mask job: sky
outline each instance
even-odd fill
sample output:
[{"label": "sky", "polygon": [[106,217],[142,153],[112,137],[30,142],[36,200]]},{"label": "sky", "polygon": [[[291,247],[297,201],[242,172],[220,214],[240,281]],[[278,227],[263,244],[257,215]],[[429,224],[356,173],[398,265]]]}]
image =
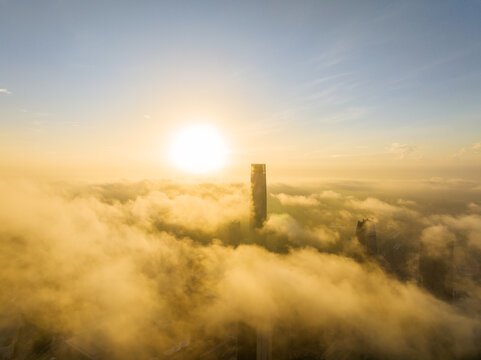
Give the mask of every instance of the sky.
[{"label": "sky", "polygon": [[223,135],[229,151],[226,167],[208,176],[245,178],[251,162],[266,162],[271,176],[281,178],[350,177],[479,178],[481,160],[481,1],[307,1],[223,2],[153,1],[0,1],[0,168],[4,174],[32,174],[39,176],[158,178],[189,176],[173,168],[166,158],[168,145],[177,131],[191,124],[206,123],[216,127]]}]

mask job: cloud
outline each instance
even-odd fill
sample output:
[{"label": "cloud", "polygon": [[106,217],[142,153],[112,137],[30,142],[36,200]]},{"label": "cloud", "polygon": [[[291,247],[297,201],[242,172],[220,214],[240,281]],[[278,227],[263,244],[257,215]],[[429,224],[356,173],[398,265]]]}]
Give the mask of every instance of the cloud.
[{"label": "cloud", "polygon": [[481,142],[478,142],[469,147],[464,147],[460,149],[454,154],[450,157],[453,159],[457,159],[459,160],[467,156],[472,156],[481,153]]},{"label": "cloud", "polygon": [[287,214],[272,214],[269,218],[264,227],[264,229],[267,233],[267,237],[271,231],[280,235],[285,235],[291,243],[296,244],[309,245],[321,248],[335,243],[339,238],[339,233],[323,226],[319,226],[311,229],[303,226],[297,222],[294,218]]},{"label": "cloud", "polygon": [[481,213],[481,206],[475,203],[472,202],[468,204],[468,209],[473,212],[476,212]]},{"label": "cloud", "polygon": [[6,94],[8,95],[12,94],[12,92],[5,88],[0,88],[0,93]]},{"label": "cloud", "polygon": [[455,231],[459,234],[465,236],[468,241],[474,246],[481,249],[481,214],[463,214],[458,216],[448,215],[434,215],[429,219],[434,223],[440,223],[444,225],[452,231]]},{"label": "cloud", "polygon": [[423,244],[423,253],[433,256],[439,256],[448,257],[449,255],[450,247],[456,239],[455,235],[444,225],[434,225],[424,229],[421,235],[421,241]]},{"label": "cloud", "polygon": [[271,196],[279,200],[282,205],[289,206],[295,206],[314,207],[320,204],[321,199],[328,199],[335,200],[343,198],[340,193],[330,190],[324,190],[318,194],[316,193],[308,195],[291,195],[283,193],[272,193]]},{"label": "cloud", "polygon": [[388,152],[394,154],[401,159],[403,159],[414,152],[418,147],[413,145],[406,144],[402,144],[395,142],[394,141],[387,149]]},{"label": "cloud", "polygon": [[394,205],[383,201],[376,198],[369,197],[368,199],[362,200],[353,199],[349,200],[348,205],[354,208],[359,209],[366,210],[368,214],[374,215],[379,214],[378,216],[401,216],[416,217],[418,212],[407,208],[403,205],[406,205],[405,201],[400,203],[401,206]]},{"label": "cloud", "polygon": [[308,196],[296,195],[290,195],[282,193],[278,193],[280,194],[271,194],[272,197],[276,198],[280,201],[282,205],[299,206],[314,206],[319,204],[319,202],[315,196],[315,195]]},{"label": "cloud", "polygon": [[[384,358],[448,359],[475,354],[480,350],[478,343],[481,323],[475,306],[457,307],[439,300],[409,281],[399,281],[382,267],[371,261],[358,262],[347,254],[341,244],[349,241],[355,229],[355,220],[365,214],[373,214],[384,221],[378,223],[380,246],[389,245],[389,238],[382,235],[395,228],[408,232],[415,228],[426,243],[462,233],[470,236],[478,230],[479,217],[451,214],[438,215],[427,208],[424,217],[381,196],[382,189],[365,198],[354,192],[352,183],[347,192],[340,185],[329,190],[313,189],[309,195],[296,194],[296,188],[291,188],[286,205],[270,215],[264,230],[265,242],[286,237],[290,245],[283,253],[266,250],[264,243],[237,245],[230,244],[229,237],[246,236],[249,213],[248,186],[244,184],[191,184],[168,182],[150,182],[79,185],[66,183],[51,185],[25,181],[16,183],[4,181],[0,183],[0,287],[0,316],[15,312],[22,313],[27,320],[70,341],[82,338],[97,345],[105,358],[128,359],[173,354],[178,358],[192,359],[212,348],[211,341],[234,333],[239,320],[258,328],[270,323],[275,329],[290,328],[275,337],[274,347],[291,337],[314,338],[333,357],[366,356]],[[430,202],[416,200],[419,208]],[[288,191],[279,186],[279,195]],[[290,201],[303,206],[291,207]],[[322,199],[316,203],[308,199]]]},{"label": "cloud", "polygon": [[320,197],[320,198],[329,199],[339,199],[343,196],[339,193],[331,190],[325,190],[321,192]]},{"label": "cloud", "polygon": [[416,205],[416,202],[412,200],[406,200],[401,198],[397,200],[397,204],[401,205],[402,206],[412,206]]}]

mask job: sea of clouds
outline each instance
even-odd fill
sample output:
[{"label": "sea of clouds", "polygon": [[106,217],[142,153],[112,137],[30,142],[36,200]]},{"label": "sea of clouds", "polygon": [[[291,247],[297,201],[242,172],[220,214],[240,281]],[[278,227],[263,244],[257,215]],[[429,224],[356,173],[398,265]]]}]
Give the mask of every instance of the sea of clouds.
[{"label": "sea of clouds", "polygon": [[[336,181],[313,184],[268,184],[268,220],[254,238],[249,231],[250,204],[248,183],[197,183],[162,181],[123,182],[98,184],[50,183],[5,180],[0,183],[0,327],[9,327],[21,318],[46,331],[95,346],[110,359],[152,358],[160,354],[166,357],[180,347],[190,348],[187,358],[206,352],[214,339],[223,339],[240,321],[258,329],[266,326],[290,329],[292,333],[314,338],[327,349],[325,357],[337,358],[342,354],[360,354],[389,359],[448,359],[469,356],[480,352],[481,320],[480,264],[481,260],[481,185],[473,181],[431,179],[423,181],[395,183]],[[418,285],[419,251],[449,262],[448,245],[454,242],[455,249],[457,302],[448,302],[434,296]],[[379,256],[368,256],[355,237],[356,222],[368,217],[376,223]]]}]

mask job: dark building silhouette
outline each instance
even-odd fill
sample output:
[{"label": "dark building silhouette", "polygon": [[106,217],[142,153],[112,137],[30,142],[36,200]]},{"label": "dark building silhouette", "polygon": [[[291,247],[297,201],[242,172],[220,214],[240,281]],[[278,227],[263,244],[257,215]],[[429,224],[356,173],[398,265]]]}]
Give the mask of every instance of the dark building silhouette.
[{"label": "dark building silhouette", "polygon": [[[266,176],[266,164],[251,164],[251,193],[252,203],[251,228],[255,229],[262,228],[263,225],[267,217],[267,199]],[[263,329],[257,329],[256,342],[256,360],[268,360],[272,359],[272,336],[270,326],[267,326]]]},{"label": "dark building silhouette", "polygon": [[454,242],[453,241],[446,245],[444,249],[438,249],[438,251],[429,253],[425,246],[421,242],[419,260],[419,281],[420,285],[437,297],[449,301],[454,300],[456,296],[455,291],[455,279]]},{"label": "dark building silhouette", "polygon": [[248,325],[244,323],[238,323],[237,346],[237,360],[252,360],[256,359],[256,341],[257,341],[256,337],[256,333],[254,329]]},{"label": "dark building silhouette", "polygon": [[257,346],[256,353],[257,353],[256,360],[272,360],[272,330],[269,325],[264,329],[257,329]]},{"label": "dark building silhouette", "polygon": [[30,359],[41,360],[59,359],[60,360],[96,360],[102,358],[110,358],[111,355],[108,350],[97,347],[94,341],[90,341],[77,336],[67,336],[51,332],[41,328],[29,321],[22,315],[18,314],[16,315],[10,314],[7,318],[3,317],[0,318],[0,323],[9,325],[0,328],[0,359],[5,360],[26,360]]},{"label": "dark building silhouette", "polygon": [[356,232],[356,236],[360,244],[364,246],[369,254],[377,254],[378,250],[375,225],[374,222],[368,219],[364,219],[357,222]]},{"label": "dark building silhouette", "polygon": [[267,200],[266,177],[266,164],[251,164],[251,195],[252,203],[251,226],[253,228],[262,228],[267,216]]},{"label": "dark building silhouette", "polygon": [[226,242],[231,245],[236,246],[240,245],[243,241],[243,237],[241,223],[240,221],[233,221],[228,224],[226,231],[225,238],[226,236]]},{"label": "dark building silhouette", "polygon": [[378,253],[380,257],[378,260],[381,265],[384,265],[385,270],[395,275],[400,280],[406,281],[414,277],[418,278],[418,269],[414,270],[412,266],[412,258],[413,254],[418,252],[418,248],[413,246],[412,242],[406,236],[399,231],[395,231],[385,235],[382,242],[378,242]]},{"label": "dark building silhouette", "polygon": [[[238,345],[237,360],[272,360],[272,334],[269,324],[262,329],[255,329],[241,322],[238,326],[237,347]],[[263,236],[254,230],[261,229],[267,217],[267,200],[266,177],[266,168],[265,164],[251,164],[251,217],[250,221],[251,233],[250,235],[253,240],[263,241]]]}]

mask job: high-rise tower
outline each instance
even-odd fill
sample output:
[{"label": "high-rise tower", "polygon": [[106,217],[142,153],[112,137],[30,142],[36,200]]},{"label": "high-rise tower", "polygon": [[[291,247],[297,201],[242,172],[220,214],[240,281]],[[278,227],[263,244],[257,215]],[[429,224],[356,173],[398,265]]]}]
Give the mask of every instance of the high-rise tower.
[{"label": "high-rise tower", "polygon": [[[270,324],[266,324],[254,328],[242,323],[238,327],[238,345],[237,360],[272,360],[272,333]],[[256,231],[262,227],[267,217],[267,200],[266,177],[266,168],[265,164],[251,164],[251,217],[250,221],[251,229],[251,239],[259,241],[263,241],[263,235]]]},{"label": "high-rise tower", "polygon": [[356,236],[358,240],[366,249],[368,253],[372,255],[378,253],[377,242],[376,231],[374,222],[368,219],[363,219],[362,221],[358,221],[356,229]]},{"label": "high-rise tower", "polygon": [[422,286],[436,296],[445,300],[454,300],[456,296],[455,281],[455,260],[454,256],[455,248],[455,241],[450,241],[445,244],[437,246],[431,244],[431,248],[421,242],[420,246],[419,263],[419,281]]},{"label": "high-rise tower", "polygon": [[266,219],[267,215],[267,200],[266,177],[266,164],[251,164],[251,197],[252,201],[251,226],[253,228],[261,228]]}]

